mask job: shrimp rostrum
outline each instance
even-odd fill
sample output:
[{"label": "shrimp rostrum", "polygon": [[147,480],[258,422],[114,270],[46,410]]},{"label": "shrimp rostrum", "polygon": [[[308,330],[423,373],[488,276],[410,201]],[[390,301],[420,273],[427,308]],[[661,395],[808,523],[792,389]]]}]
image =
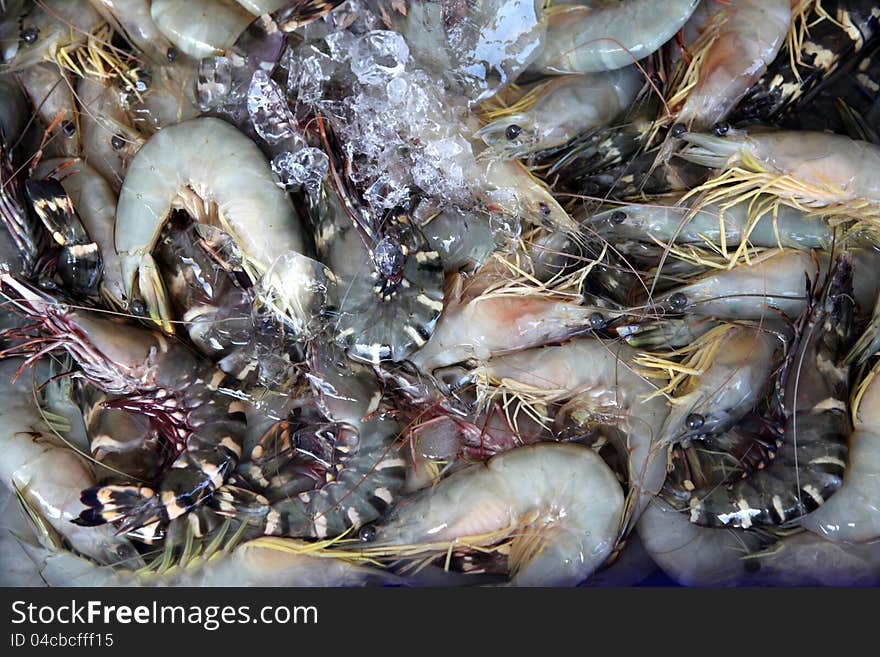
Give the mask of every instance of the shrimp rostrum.
[{"label": "shrimp rostrum", "polygon": [[7,330],[6,338],[19,339],[0,356],[22,355],[30,363],[46,353],[59,349],[67,351],[79,365],[83,376],[104,391],[121,397],[114,403],[117,407],[147,415],[174,448],[175,457],[155,486],[138,484],[91,487],[82,492],[82,500],[88,507],[78,517],[83,525],[98,525],[121,520],[123,531],[149,526],[155,529],[201,505],[225,481],[237,464],[241,454],[245,423],[236,399],[221,392],[226,375],[209,362],[201,361],[185,346],[156,332],[112,321],[92,311],[76,310],[51,298],[7,272],[0,271],[1,291],[17,311],[35,322],[28,327]]}]

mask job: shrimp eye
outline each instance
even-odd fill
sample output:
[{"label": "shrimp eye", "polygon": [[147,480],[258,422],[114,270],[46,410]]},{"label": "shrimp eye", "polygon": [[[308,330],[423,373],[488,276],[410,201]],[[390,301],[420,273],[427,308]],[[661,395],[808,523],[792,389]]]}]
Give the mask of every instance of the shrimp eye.
[{"label": "shrimp eye", "polygon": [[680,137],[688,131],[685,125],[681,123],[677,123],[672,127],[671,131],[671,135],[676,138]]},{"label": "shrimp eye", "polygon": [[539,206],[539,210],[541,214],[545,217],[549,215],[551,211],[549,206],[545,203],[540,201]]},{"label": "shrimp eye", "polygon": [[113,149],[117,151],[122,150],[125,144],[124,139],[118,135],[114,135],[111,139],[111,145]]},{"label": "shrimp eye", "polygon": [[715,135],[721,137],[722,137],[728,133],[730,129],[730,125],[726,122],[722,122],[715,125],[713,129]]},{"label": "shrimp eye", "polygon": [[507,127],[505,131],[505,135],[508,140],[513,140],[517,138],[521,134],[522,130],[521,126],[514,124],[512,124]]},{"label": "shrimp eye", "polygon": [[146,315],[146,307],[143,301],[139,299],[134,299],[130,305],[130,310],[132,314],[137,316],[142,317]]},{"label": "shrimp eye", "polygon": [[67,137],[72,137],[76,134],[76,129],[74,123],[70,121],[64,121],[61,126],[63,134]]},{"label": "shrimp eye", "polygon": [[365,525],[361,527],[358,533],[358,537],[361,542],[371,542],[375,540],[376,536],[376,529],[374,525]]},{"label": "shrimp eye", "polygon": [[38,280],[38,285],[41,289],[49,291],[54,291],[58,290],[58,286],[56,282],[51,278],[44,276]]},{"label": "shrimp eye", "polygon": [[32,26],[22,30],[20,34],[21,39],[26,43],[30,44],[34,43],[37,39],[39,34],[38,28]]},{"label": "shrimp eye", "polygon": [[627,216],[625,212],[617,210],[613,212],[610,217],[611,221],[616,224],[621,224],[626,220]]},{"label": "shrimp eye", "polygon": [[693,413],[688,415],[685,421],[687,428],[691,430],[695,430],[701,428],[705,423],[705,419],[703,415],[697,413]]},{"label": "shrimp eye", "polygon": [[670,304],[673,309],[680,309],[684,308],[687,304],[687,298],[682,292],[677,292],[670,296],[669,301]]},{"label": "shrimp eye", "polygon": [[170,46],[166,53],[166,59],[170,62],[175,62],[179,56],[179,52],[174,46]]},{"label": "shrimp eye", "polygon": [[588,319],[591,329],[599,329],[603,327],[605,323],[605,320],[601,313],[597,312],[593,312]]}]

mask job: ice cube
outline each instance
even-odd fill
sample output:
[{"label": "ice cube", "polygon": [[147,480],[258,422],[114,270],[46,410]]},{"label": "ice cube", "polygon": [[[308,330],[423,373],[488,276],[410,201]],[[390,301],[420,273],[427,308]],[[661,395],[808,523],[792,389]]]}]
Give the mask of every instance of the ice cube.
[{"label": "ice cube", "polygon": [[388,80],[403,73],[409,57],[409,49],[402,35],[394,31],[376,30],[367,33],[358,40],[352,53],[351,66],[352,71],[357,77],[359,82],[366,85],[383,85]]},{"label": "ice cube", "polygon": [[271,167],[273,171],[279,178],[284,188],[293,189],[303,185],[311,193],[317,192],[329,168],[329,159],[325,153],[318,148],[306,147],[296,151],[285,151],[271,160]]},{"label": "ice cube", "polygon": [[257,70],[253,75],[247,94],[247,106],[249,115],[256,131],[270,145],[278,144],[286,140],[303,141],[297,132],[295,118],[279,85],[263,70]]}]

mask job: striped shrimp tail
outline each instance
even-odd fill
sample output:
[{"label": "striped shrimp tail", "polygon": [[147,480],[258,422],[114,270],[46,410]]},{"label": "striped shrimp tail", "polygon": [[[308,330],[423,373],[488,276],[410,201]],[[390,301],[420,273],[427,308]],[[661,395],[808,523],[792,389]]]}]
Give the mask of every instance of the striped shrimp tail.
[{"label": "striped shrimp tail", "polygon": [[79,526],[94,526],[121,521],[121,532],[149,525],[163,519],[164,510],[159,497],[154,489],[145,486],[129,485],[93,486],[81,492],[81,501],[86,507],[74,521]]}]

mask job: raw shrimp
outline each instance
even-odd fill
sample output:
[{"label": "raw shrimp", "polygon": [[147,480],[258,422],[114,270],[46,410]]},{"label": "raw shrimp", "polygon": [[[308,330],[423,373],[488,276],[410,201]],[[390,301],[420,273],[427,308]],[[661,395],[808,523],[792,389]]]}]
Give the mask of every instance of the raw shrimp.
[{"label": "raw shrimp", "polygon": [[352,358],[376,365],[383,361],[401,361],[429,339],[443,308],[443,267],[438,253],[430,249],[424,237],[406,214],[400,213],[389,216],[383,223],[380,234],[364,236],[362,227],[350,218],[341,198],[334,189],[325,187],[311,198],[313,220],[316,225],[316,245],[323,262],[333,271],[338,299],[335,304],[334,334]]},{"label": "raw shrimp", "polygon": [[798,342],[783,372],[781,383],[785,416],[785,428],[782,444],[767,467],[756,471],[730,485],[694,491],[690,501],[690,521],[715,526],[749,527],[759,525],[777,525],[799,518],[823,505],[841,486],[845,470],[850,424],[847,409],[849,394],[849,366],[842,362],[850,344],[853,325],[852,266],[846,254],[837,258],[819,297],[800,330]]},{"label": "raw shrimp", "polygon": [[658,497],[651,504],[642,516],[638,526],[639,535],[647,551],[664,572],[684,586],[877,586],[880,581],[880,543],[850,545],[833,542],[805,531],[778,539],[757,531],[702,527],[689,523],[686,515],[675,510]]},{"label": "raw shrimp", "polygon": [[[784,47],[763,76],[746,95],[730,117],[730,123],[737,124],[747,120],[765,123],[780,122],[791,125],[805,115],[812,114],[808,99],[827,81],[831,80],[834,73],[858,59],[869,46],[878,31],[877,8],[873,0],[823,0],[819,2],[799,2],[797,7],[793,7],[793,14],[811,10],[804,18],[805,31]],[[798,40],[801,46],[796,53],[792,50]]]},{"label": "raw shrimp", "polygon": [[880,384],[877,366],[861,384],[855,416],[854,430],[849,439],[849,449],[848,464],[843,483],[839,490],[818,509],[800,519],[800,525],[835,542],[858,542],[871,541],[880,537],[880,470],[880,423]]},{"label": "raw shrimp", "polygon": [[184,3],[177,0],[152,0],[150,7],[150,14],[156,27],[178,50],[196,59],[212,56],[221,55],[234,44],[238,37],[255,18],[233,0],[188,0]]},{"label": "raw shrimp", "polygon": [[688,129],[705,130],[724,120],[729,113],[762,75],[781,49],[791,24],[791,0],[734,0],[722,5],[707,32],[694,47],[698,54],[693,58],[694,80],[676,120]]},{"label": "raw shrimp", "polygon": [[148,88],[139,94],[129,94],[127,105],[130,118],[140,132],[151,134],[163,127],[196,118],[200,113],[196,98],[196,82],[198,74],[198,63],[181,55],[172,63],[151,67]]},{"label": "raw shrimp", "polygon": [[840,135],[805,131],[750,132],[729,130],[724,137],[686,131],[681,137],[690,144],[680,155],[693,163],[726,170],[719,177],[706,183],[702,188],[711,190],[706,202],[736,194],[754,194],[757,189],[775,194],[784,200],[801,207],[877,221],[877,207],[880,203],[880,181],[870,173],[880,167],[880,146]]},{"label": "raw shrimp", "polygon": [[22,379],[13,384],[11,380],[22,363],[19,359],[0,361],[0,386],[4,390],[3,426],[1,438],[0,478],[4,485],[17,489],[31,508],[79,553],[106,564],[129,559],[132,566],[137,566],[140,560],[130,543],[109,527],[91,528],[80,527],[72,522],[86,508],[80,501],[81,490],[95,484],[94,477],[85,460],[70,448],[57,445],[38,408],[34,392],[28,382]]},{"label": "raw shrimp", "polygon": [[699,0],[671,0],[661,3],[654,0],[629,0],[609,2],[599,0],[560,5],[554,10],[553,6],[543,12],[541,18],[547,29],[542,36],[542,47],[527,69],[532,72],[546,74],[559,73],[587,73],[618,69],[651,55],[679,31],[699,4]]},{"label": "raw shrimp", "polygon": [[244,268],[256,282],[262,282],[273,298],[268,301],[298,328],[308,326],[313,319],[308,311],[313,293],[309,285],[313,275],[299,255],[303,248],[302,232],[298,216],[287,194],[279,188],[268,164],[256,144],[229,124],[214,118],[199,118],[162,129],[143,146],[132,162],[120,193],[115,230],[116,247],[121,259],[128,300],[142,297],[150,316],[170,332],[167,302],[151,253],[172,209],[186,209],[196,220],[217,225],[229,234],[240,250]]},{"label": "raw shrimp", "polygon": [[476,134],[488,144],[490,156],[506,158],[520,158],[564,143],[586,131],[606,125],[632,103],[643,84],[642,74],[634,65],[615,71],[573,76],[565,76],[539,83],[511,108],[485,112],[492,120]]},{"label": "raw shrimp", "polygon": [[77,96],[82,108],[79,117],[82,134],[82,158],[103,176],[117,194],[134,156],[145,141],[132,126],[131,121],[123,106],[119,91],[111,81],[82,77],[77,84]]},{"label": "raw shrimp", "polygon": [[87,379],[107,393],[122,395],[115,405],[126,410],[148,414],[178,455],[155,488],[137,484],[89,488],[84,491],[81,498],[88,508],[78,518],[85,525],[99,525],[123,519],[123,529],[137,529],[147,525],[159,527],[201,505],[230,475],[241,454],[244,426],[239,402],[224,391],[225,374],[209,362],[200,361],[189,349],[159,333],[115,322],[93,311],[71,309],[10,274],[0,270],[3,293],[20,313],[38,322],[19,329],[9,329],[4,336],[22,340],[0,353],[4,356],[25,355],[29,361],[53,349],[64,349],[75,359]]},{"label": "raw shrimp", "polygon": [[102,23],[101,17],[95,10],[89,0],[41,0],[22,21],[20,35],[19,47],[13,58],[1,67],[13,71],[21,71],[43,61],[54,62],[57,66],[68,65],[72,62],[71,51],[84,42],[92,31]]},{"label": "raw shrimp", "polygon": [[37,115],[45,126],[51,130],[46,146],[47,153],[51,156],[76,156],[80,153],[81,143],[81,132],[76,114],[72,86],[65,72],[54,63],[42,62],[19,72],[16,76],[30,98]]},{"label": "raw shrimp", "polygon": [[80,159],[52,159],[43,161],[35,172],[39,176],[53,175],[58,178],[77,210],[78,215],[89,236],[98,246],[103,264],[103,271],[100,285],[103,297],[112,306],[120,309],[127,306],[123,282],[121,264],[115,249],[113,235],[117,198],[107,181],[94,169]]},{"label": "raw shrimp", "polygon": [[792,317],[798,316],[805,307],[807,298],[805,277],[816,274],[817,266],[809,252],[787,250],[767,252],[762,257],[753,259],[751,264],[741,263],[732,269],[709,273],[688,284],[656,298],[655,303],[674,312],[682,312],[728,319],[757,319],[778,317],[782,314]]},{"label": "raw shrimp", "polygon": [[376,529],[375,540],[365,553],[381,550],[393,554],[396,549],[412,551],[424,545],[424,552],[435,550],[440,556],[451,549],[494,544],[513,537],[507,562],[512,584],[523,586],[573,586],[584,580],[606,560],[614,545],[623,510],[624,500],[620,485],[607,465],[592,450],[571,444],[540,444],[516,449],[493,458],[485,465],[475,465],[452,475],[431,488],[403,501]]},{"label": "raw shrimp", "polygon": [[604,319],[596,317],[598,309],[585,306],[535,290],[532,294],[523,293],[474,294],[468,290],[461,275],[456,275],[448,285],[444,309],[433,335],[408,359],[428,375],[436,369],[471,359],[486,360],[492,356],[534,347],[564,339],[593,328]]},{"label": "raw shrimp", "polygon": [[[355,530],[376,520],[397,498],[404,482],[406,462],[393,444],[401,428],[395,421],[378,416],[361,422],[359,430],[347,425],[328,426],[323,432],[325,440],[329,438],[337,454],[328,468],[324,479],[315,486],[313,482],[301,492],[286,495],[271,504],[260,504],[261,531],[268,535],[325,539],[336,537],[351,529]],[[288,454],[282,454],[278,447],[258,445],[252,453],[252,460],[258,455],[272,457],[272,472],[277,474],[279,463],[277,456],[282,455],[291,460],[296,450],[287,449]],[[217,495],[220,501],[220,510],[234,515],[239,512],[234,496],[227,498],[221,489]],[[253,524],[258,510],[248,509],[247,516]]]},{"label": "raw shrimp", "polygon": [[703,349],[712,355],[710,363],[704,370],[690,378],[685,391],[677,393],[672,401],[672,408],[661,432],[660,442],[664,444],[696,439],[703,435],[726,432],[748,413],[770,388],[770,376],[775,366],[774,355],[782,346],[782,342],[775,334],[758,327],[729,327],[720,337],[713,339]]},{"label": "raw shrimp", "polygon": [[644,506],[661,488],[666,472],[666,461],[658,441],[661,429],[669,412],[666,402],[652,385],[632,371],[635,351],[626,345],[609,343],[597,339],[579,338],[558,346],[545,347],[492,358],[475,370],[478,390],[483,386],[496,393],[520,398],[539,405],[568,400],[577,405],[578,414],[590,416],[590,425],[615,425],[625,434],[631,504],[627,520],[636,518]]},{"label": "raw shrimp", "polygon": [[729,586],[741,583],[747,572],[747,556],[775,543],[772,538],[756,531],[700,527],[689,522],[686,512],[679,511],[658,496],[646,508],[637,525],[637,532],[646,550],[663,571],[679,583],[686,586]]},{"label": "raw shrimp", "polygon": [[160,64],[167,59],[175,58],[176,54],[171,42],[162,35],[151,17],[149,0],[92,0],[93,7],[122,35],[135,47],[149,58],[152,63]]},{"label": "raw shrimp", "polygon": [[717,204],[702,205],[696,208],[678,204],[679,197],[662,197],[649,203],[625,205],[598,213],[584,220],[581,227],[589,234],[595,234],[614,243],[628,239],[657,242],[663,244],[709,243],[719,246],[723,251],[730,247],[737,249],[745,242],[754,247],[774,247],[806,249],[830,249],[834,235],[833,230],[824,219],[785,205],[768,208],[762,212],[750,212],[749,203],[742,202],[727,208]]}]

